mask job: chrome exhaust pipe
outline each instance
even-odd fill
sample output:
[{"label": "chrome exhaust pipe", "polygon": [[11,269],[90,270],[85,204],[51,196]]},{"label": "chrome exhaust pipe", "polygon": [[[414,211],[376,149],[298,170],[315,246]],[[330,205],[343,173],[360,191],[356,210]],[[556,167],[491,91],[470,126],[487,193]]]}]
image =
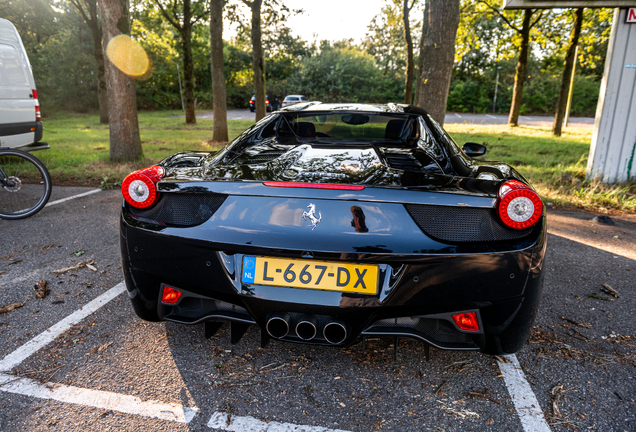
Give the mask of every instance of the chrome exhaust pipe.
[{"label": "chrome exhaust pipe", "polygon": [[301,316],[297,325],[295,329],[296,334],[299,338],[303,340],[308,341],[312,339],[316,336],[317,332],[318,321],[315,316],[306,314]]},{"label": "chrome exhaust pipe", "polygon": [[337,321],[329,321],[325,326],[323,330],[323,335],[325,339],[331,344],[341,344],[346,339],[347,335],[347,330],[346,325],[342,323]]},{"label": "chrome exhaust pipe", "polygon": [[266,329],[269,335],[277,339],[285,338],[289,332],[290,328],[291,318],[288,313],[273,315],[268,321],[266,325]]}]

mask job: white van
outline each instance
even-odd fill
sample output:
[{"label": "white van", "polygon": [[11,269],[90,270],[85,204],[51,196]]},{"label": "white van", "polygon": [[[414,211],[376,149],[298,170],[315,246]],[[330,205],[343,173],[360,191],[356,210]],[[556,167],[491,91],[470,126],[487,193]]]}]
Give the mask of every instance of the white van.
[{"label": "white van", "polygon": [[38,148],[48,148],[47,144],[41,142],[43,131],[39,105],[36,88],[30,64],[20,37],[14,25],[6,19],[0,18],[0,148],[11,148],[28,147],[25,149]]}]

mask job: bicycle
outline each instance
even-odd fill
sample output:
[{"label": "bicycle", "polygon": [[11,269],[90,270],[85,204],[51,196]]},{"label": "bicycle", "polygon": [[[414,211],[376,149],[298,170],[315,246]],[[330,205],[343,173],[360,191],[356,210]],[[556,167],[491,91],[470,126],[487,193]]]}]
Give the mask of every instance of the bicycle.
[{"label": "bicycle", "polygon": [[34,156],[22,150],[7,148],[0,148],[0,219],[20,219],[34,215],[44,207],[50,198],[52,187],[51,179],[48,171],[41,161]]}]

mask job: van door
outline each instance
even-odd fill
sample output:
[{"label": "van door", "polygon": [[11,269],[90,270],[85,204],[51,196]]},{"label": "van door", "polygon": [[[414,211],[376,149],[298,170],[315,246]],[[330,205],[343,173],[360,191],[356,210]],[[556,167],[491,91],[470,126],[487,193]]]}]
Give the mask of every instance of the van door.
[{"label": "van door", "polygon": [[0,147],[20,147],[34,143],[37,128],[35,107],[36,103],[34,95],[35,85],[27,56],[16,29],[9,21],[0,18]]}]

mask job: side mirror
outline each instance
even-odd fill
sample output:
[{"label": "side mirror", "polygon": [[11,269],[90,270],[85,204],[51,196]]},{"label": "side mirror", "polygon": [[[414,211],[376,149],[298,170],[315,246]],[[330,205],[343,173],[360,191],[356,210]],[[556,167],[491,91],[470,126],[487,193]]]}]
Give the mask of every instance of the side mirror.
[{"label": "side mirror", "polygon": [[472,142],[468,142],[463,145],[462,149],[467,156],[472,157],[476,157],[483,156],[486,152],[487,148],[483,145],[476,143]]}]

